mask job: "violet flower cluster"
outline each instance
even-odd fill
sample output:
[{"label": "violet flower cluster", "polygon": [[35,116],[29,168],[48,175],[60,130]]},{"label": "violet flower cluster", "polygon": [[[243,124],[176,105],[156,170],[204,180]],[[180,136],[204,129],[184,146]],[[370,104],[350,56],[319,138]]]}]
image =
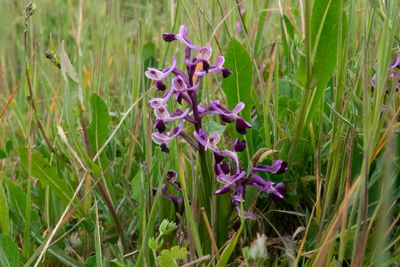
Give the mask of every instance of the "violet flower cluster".
[{"label": "violet flower cluster", "polygon": [[[246,186],[254,186],[259,190],[270,194],[274,200],[282,199],[286,188],[283,183],[274,184],[266,181],[259,175],[260,171],[278,174],[287,172],[288,164],[280,160],[275,161],[272,166],[255,165],[249,174],[244,171],[238,159],[238,153],[244,151],[246,147],[245,140],[236,139],[232,150],[217,148],[221,138],[218,133],[207,133],[202,126],[202,119],[208,115],[217,115],[223,123],[235,123],[237,132],[241,135],[245,135],[247,130],[252,127],[250,123],[243,119],[239,114],[244,108],[245,104],[240,102],[231,110],[225,107],[218,99],[210,101],[205,105],[198,103],[197,94],[202,78],[210,73],[221,73],[224,79],[233,73],[228,69],[223,67],[224,59],[222,55],[218,55],[214,64],[210,62],[212,51],[211,45],[203,46],[194,45],[188,38],[188,31],[186,26],[182,25],[178,34],[168,33],[163,34],[163,39],[167,42],[177,41],[185,45],[184,62],[185,70],[180,69],[177,64],[177,57],[173,56],[171,66],[163,69],[150,68],[144,73],[148,78],[154,81],[154,86],[163,93],[163,97],[153,98],[148,102],[153,109],[156,118],[154,126],[156,132],[152,133],[152,140],[159,145],[162,151],[169,153],[168,145],[176,137],[181,137],[201,153],[208,149],[214,153],[214,169],[217,181],[223,185],[214,194],[224,194],[232,191],[232,203],[239,212],[241,203],[245,198]],[[169,196],[163,188],[163,196],[171,200],[176,207],[181,200]],[[192,135],[183,130],[186,123],[193,125],[195,130]],[[168,109],[174,101],[183,108],[177,108],[173,111]],[[245,212],[245,216],[249,218],[255,217],[251,212]],[[167,86],[166,79],[172,75],[171,85]]]},{"label": "violet flower cluster", "polygon": [[[284,174],[288,169],[288,164],[281,160],[276,160],[272,166],[264,165],[254,165],[249,174],[244,170],[238,159],[238,152],[244,151],[246,147],[246,143],[245,140],[236,140],[232,150],[220,150],[217,146],[221,138],[218,133],[211,133],[209,136],[202,128],[199,133],[195,132],[194,135],[201,145],[213,152],[215,161],[214,168],[217,181],[221,183],[222,187],[215,192],[216,195],[232,192],[232,203],[240,215],[240,203],[245,200],[246,186],[253,186],[262,192],[269,193],[274,201],[278,201],[284,198],[285,191],[285,187],[283,183],[274,184],[270,181],[266,181],[258,174],[262,172],[277,174]],[[255,219],[255,215],[249,211],[244,211],[245,218]]]},{"label": "violet flower cluster", "polygon": [[[396,91],[399,91],[400,89],[400,53],[398,53],[395,60],[392,61],[390,67],[390,77],[396,84]],[[375,88],[376,76],[376,74],[374,74],[372,78],[371,85],[372,83],[372,88]],[[374,68],[376,71],[376,65],[375,63]]]}]

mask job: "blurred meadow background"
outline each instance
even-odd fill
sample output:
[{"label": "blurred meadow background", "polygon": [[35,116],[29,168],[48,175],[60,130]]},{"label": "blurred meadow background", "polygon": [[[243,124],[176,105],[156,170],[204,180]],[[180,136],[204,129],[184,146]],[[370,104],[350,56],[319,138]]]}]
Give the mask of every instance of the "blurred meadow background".
[{"label": "blurred meadow background", "polygon": [[[399,0],[174,0],[156,1],[134,0],[37,0],[33,3],[25,1],[0,0],[0,266],[321,266],[398,266],[400,262],[400,159],[400,98],[397,60],[400,38]],[[199,45],[209,44],[213,47],[212,63],[218,54],[225,55],[226,65],[236,62],[230,82],[223,83],[219,73],[210,75],[201,82],[197,101],[204,103],[217,98],[232,107],[231,99],[245,102],[247,109],[246,117],[253,127],[247,131],[247,154],[240,158],[245,170],[258,162],[268,164],[279,158],[288,163],[288,171],[284,175],[267,174],[264,179],[285,183],[286,192],[282,201],[274,202],[268,194],[249,189],[243,206],[255,214],[255,220],[244,219],[233,209],[229,194],[218,196],[211,193],[220,187],[213,173],[210,180],[204,179],[197,152],[181,139],[172,140],[169,153],[163,153],[152,140],[154,116],[148,100],[161,96],[144,73],[148,67],[163,68],[170,65],[172,56],[177,54],[179,66],[184,54],[181,44],[163,42],[162,33],[177,33],[182,24],[188,27],[190,40]],[[181,187],[184,211],[177,214],[173,204],[160,194],[168,170],[177,170]],[[233,126],[221,124],[218,120],[206,120],[205,128],[221,133],[226,147],[237,135]],[[213,160],[211,152],[205,151],[210,171]]]}]

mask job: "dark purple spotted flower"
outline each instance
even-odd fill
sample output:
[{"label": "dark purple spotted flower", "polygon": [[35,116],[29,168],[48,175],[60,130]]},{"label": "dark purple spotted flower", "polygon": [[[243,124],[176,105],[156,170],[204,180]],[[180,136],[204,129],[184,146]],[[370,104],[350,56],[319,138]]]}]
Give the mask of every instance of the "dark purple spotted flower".
[{"label": "dark purple spotted flower", "polygon": [[[200,102],[197,95],[202,81],[209,73],[221,73],[223,78],[227,78],[232,74],[231,70],[224,67],[225,58],[219,54],[213,62],[212,57],[212,48],[210,44],[202,46],[193,44],[188,37],[188,28],[183,24],[177,33],[167,33],[163,34],[164,41],[169,42],[177,41],[185,46],[183,64],[184,68],[180,69],[175,55],[170,66],[164,69],[148,68],[145,74],[148,78],[154,81],[154,87],[158,89],[160,96],[150,99],[149,104],[153,110],[155,121],[152,136],[153,141],[158,144],[163,152],[169,152],[169,143],[178,137],[182,138],[201,154],[211,151],[214,155],[214,168],[216,180],[222,185],[214,194],[220,194],[231,193],[232,203],[235,209],[240,209],[240,203],[244,201],[247,186],[252,186],[263,192],[270,194],[275,201],[283,198],[285,191],[284,185],[280,183],[275,184],[270,181],[265,181],[258,173],[265,172],[276,174],[281,174],[287,171],[287,163],[277,159],[272,166],[255,165],[249,172],[245,171],[239,159],[238,154],[246,149],[246,142],[238,138],[234,143],[232,149],[221,149],[224,145],[219,133],[207,133],[202,126],[203,119],[207,116],[214,116],[218,118],[224,123],[235,123],[237,132],[241,135],[245,135],[248,129],[252,128],[251,124],[239,115],[246,106],[242,101],[230,110],[222,103],[218,99],[212,100],[205,104]],[[182,200],[169,192],[173,189],[180,192],[180,185],[172,178],[168,179],[169,176],[176,177],[171,171],[166,183],[161,188],[163,196],[173,202],[178,211]],[[245,217],[254,219],[254,214],[246,210]],[[195,128],[193,133],[186,130]],[[194,126],[184,128],[186,124]]]}]

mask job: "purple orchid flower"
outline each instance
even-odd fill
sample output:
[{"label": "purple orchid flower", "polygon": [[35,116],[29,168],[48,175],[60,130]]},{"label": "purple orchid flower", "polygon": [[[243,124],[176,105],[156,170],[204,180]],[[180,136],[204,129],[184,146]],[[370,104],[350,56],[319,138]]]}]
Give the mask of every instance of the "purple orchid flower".
[{"label": "purple orchid flower", "polygon": [[208,114],[212,114],[219,115],[222,121],[229,123],[236,121],[236,128],[237,132],[243,135],[245,135],[247,129],[252,128],[251,124],[244,120],[242,117],[238,116],[238,113],[244,109],[245,105],[243,102],[241,102],[235,106],[232,110],[230,110],[223,106],[219,101],[220,100],[216,100],[214,101],[210,101],[210,104],[207,106],[202,106],[199,108],[200,114],[201,118],[202,117]]},{"label": "purple orchid flower", "polygon": [[149,67],[146,72],[145,70],[145,75],[150,79],[155,81],[155,87],[159,90],[164,91],[166,88],[165,84],[163,82],[168,76],[175,68],[177,63],[176,58],[176,56],[173,57],[173,58],[171,67],[164,69],[166,70],[161,71],[155,68]]},{"label": "purple orchid flower", "polygon": [[152,136],[152,140],[156,143],[160,145],[162,151],[168,153],[169,151],[168,147],[167,146],[171,141],[183,131],[184,121],[182,121],[179,125],[179,126],[174,128],[172,132],[163,133],[157,132],[153,133]]},{"label": "purple orchid flower", "polygon": [[[252,186],[263,192],[270,194],[273,200],[279,200],[283,198],[285,193],[285,186],[281,183],[275,184],[270,181],[266,181],[257,173],[266,172],[280,175],[288,170],[288,164],[280,160],[275,161],[273,166],[255,165],[249,173],[243,170],[238,154],[246,149],[246,141],[238,139],[234,142],[233,149],[220,149],[221,137],[218,133],[207,133],[202,127],[202,121],[206,115],[217,115],[225,123],[236,123],[236,129],[239,134],[245,135],[248,129],[252,128],[251,124],[242,118],[239,114],[246,105],[240,101],[231,111],[218,100],[212,100],[206,105],[198,103],[197,94],[202,80],[208,73],[221,73],[224,79],[233,73],[223,66],[225,61],[223,55],[218,55],[214,64],[210,63],[213,51],[210,45],[201,46],[193,44],[188,37],[188,28],[183,24],[177,33],[163,33],[163,39],[167,42],[177,41],[185,45],[184,61],[185,70],[177,68],[177,56],[173,57],[171,66],[161,70],[154,68],[148,68],[144,75],[155,82],[155,87],[160,91],[166,91],[162,97],[154,97],[148,102],[154,112],[155,120],[154,126],[155,130],[152,134],[153,141],[158,144],[163,152],[169,152],[168,146],[171,141],[179,136],[189,143],[193,148],[204,154],[207,150],[213,152],[215,161],[214,166],[216,181],[223,185],[214,193],[218,195],[232,192],[231,198],[233,206],[240,211],[240,203],[244,201],[247,186]],[[178,211],[182,199],[168,193],[170,186],[180,193],[180,185],[174,179],[177,175],[171,171],[166,183],[162,185],[162,193],[165,198],[173,202]],[[184,131],[184,123],[188,123],[194,126],[195,131],[191,134]],[[245,218],[255,219],[255,215],[249,211],[245,211]],[[174,105],[186,105],[186,108],[177,108],[172,112]],[[169,76],[171,84],[167,86]]]},{"label": "purple orchid flower", "polygon": [[[227,150],[220,150],[217,145],[220,143],[220,136],[216,133],[212,133],[208,135],[202,128],[199,133],[195,132],[193,134],[200,144],[213,152],[216,160],[214,167],[217,181],[224,185],[214,193],[217,195],[224,194],[233,191],[232,200],[233,203],[236,208],[240,206],[240,202],[244,201],[244,197],[247,186],[253,186],[262,192],[268,193],[275,202],[283,199],[285,191],[284,185],[281,182],[275,185],[270,181],[266,181],[260,176],[256,174],[259,172],[266,172],[276,174],[284,174],[288,169],[288,164],[281,160],[276,160],[271,166],[265,165],[255,165],[249,175],[243,170],[239,162],[237,152],[244,150],[245,145],[245,141],[236,140],[235,142],[233,151]],[[228,159],[235,163],[235,167],[233,170],[226,160]],[[249,211],[245,213],[250,216],[245,218],[254,218]]]}]

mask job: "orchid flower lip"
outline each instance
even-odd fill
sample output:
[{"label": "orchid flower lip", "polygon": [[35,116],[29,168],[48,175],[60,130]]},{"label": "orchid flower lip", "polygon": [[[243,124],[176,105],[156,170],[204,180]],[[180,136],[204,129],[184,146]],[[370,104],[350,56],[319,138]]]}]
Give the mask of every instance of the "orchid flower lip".
[{"label": "orchid flower lip", "polygon": [[157,129],[159,133],[162,133],[166,131],[166,126],[163,120],[161,120],[157,119],[155,124],[155,128]]},{"label": "orchid flower lip", "polygon": [[161,91],[165,91],[166,89],[166,88],[165,84],[161,81],[157,80],[155,83],[155,87],[159,90]]}]

